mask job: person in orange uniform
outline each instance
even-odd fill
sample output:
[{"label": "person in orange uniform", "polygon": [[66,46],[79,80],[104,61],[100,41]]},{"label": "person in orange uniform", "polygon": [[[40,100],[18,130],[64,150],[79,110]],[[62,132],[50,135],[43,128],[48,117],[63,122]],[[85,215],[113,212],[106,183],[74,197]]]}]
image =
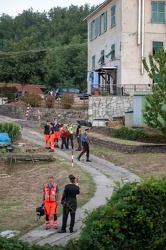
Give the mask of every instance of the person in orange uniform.
[{"label": "person in orange uniform", "polygon": [[59,143],[59,131],[60,125],[58,123],[56,117],[54,120],[54,138],[55,136],[54,141],[54,146],[55,148],[59,148],[58,141]]},{"label": "person in orange uniform", "polygon": [[50,214],[52,213],[53,226],[56,230],[57,228],[57,209],[59,204],[60,198],[60,190],[57,184],[55,182],[54,184],[54,179],[52,176],[48,178],[48,183],[44,184],[43,193],[43,202],[45,210],[46,218],[46,222],[45,220],[46,226],[46,230],[50,229]]},{"label": "person in orange uniform", "polygon": [[49,141],[50,135],[50,122],[48,119],[47,122],[45,126],[44,127],[44,140],[45,148],[49,149],[50,145]]},{"label": "person in orange uniform", "polygon": [[54,132],[54,124],[52,123],[50,123],[50,136],[49,140],[51,149],[50,148],[49,152],[54,152],[54,141],[55,137]]}]

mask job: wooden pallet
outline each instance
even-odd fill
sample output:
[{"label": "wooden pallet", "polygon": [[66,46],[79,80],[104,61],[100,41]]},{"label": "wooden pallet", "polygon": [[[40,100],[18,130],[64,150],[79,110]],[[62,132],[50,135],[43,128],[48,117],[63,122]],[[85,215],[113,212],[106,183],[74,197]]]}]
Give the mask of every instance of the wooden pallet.
[{"label": "wooden pallet", "polygon": [[29,155],[25,154],[27,155],[22,155],[10,154],[10,156],[7,156],[7,158],[10,162],[10,167],[13,163],[22,162],[26,162],[24,163],[30,162],[34,163],[42,161],[46,161],[49,162],[54,160],[54,157],[51,155]]}]

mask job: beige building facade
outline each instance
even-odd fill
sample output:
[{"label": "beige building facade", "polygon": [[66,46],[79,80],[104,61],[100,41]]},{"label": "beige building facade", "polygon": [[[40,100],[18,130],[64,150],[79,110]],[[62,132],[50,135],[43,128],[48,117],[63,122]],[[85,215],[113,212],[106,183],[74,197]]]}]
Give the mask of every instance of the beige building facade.
[{"label": "beige building facade", "polygon": [[156,1],[146,0],[106,0],[94,11],[85,19],[88,25],[88,75],[87,79],[88,85],[88,92],[90,93],[94,88],[98,88],[103,91],[116,95],[132,94],[135,90],[150,90],[153,83],[144,69],[142,62],[142,58],[144,57],[148,58],[148,55],[156,52],[161,47],[166,48],[166,1],[160,0]]}]

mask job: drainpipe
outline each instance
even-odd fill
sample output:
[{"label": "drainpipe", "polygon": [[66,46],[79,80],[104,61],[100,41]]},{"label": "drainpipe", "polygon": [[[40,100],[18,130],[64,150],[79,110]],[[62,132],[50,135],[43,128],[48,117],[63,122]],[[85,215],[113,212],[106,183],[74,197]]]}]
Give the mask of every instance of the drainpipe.
[{"label": "drainpipe", "polygon": [[141,30],[141,0],[138,0],[138,31],[137,44],[140,45]]},{"label": "drainpipe", "polygon": [[[144,4],[145,6],[145,0],[142,0],[142,32],[141,47],[141,61],[143,59],[144,55],[144,29],[145,15],[144,14],[145,8]],[[144,74],[144,70],[143,63],[141,65],[141,74]]]}]

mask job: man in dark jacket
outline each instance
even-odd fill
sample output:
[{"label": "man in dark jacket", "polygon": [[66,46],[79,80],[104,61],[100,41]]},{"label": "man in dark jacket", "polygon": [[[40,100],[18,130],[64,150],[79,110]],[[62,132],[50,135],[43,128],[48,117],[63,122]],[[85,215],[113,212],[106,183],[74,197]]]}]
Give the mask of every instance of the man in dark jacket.
[{"label": "man in dark jacket", "polygon": [[68,218],[69,213],[70,213],[71,219],[70,223],[70,227],[69,229],[71,234],[73,231],[73,229],[75,221],[75,215],[77,207],[77,200],[76,195],[80,193],[79,188],[75,183],[75,178],[73,175],[69,175],[70,184],[68,184],[65,186],[61,201],[61,203],[63,206],[63,212],[62,225],[61,230],[58,231],[58,233],[66,233],[67,220]]}]

